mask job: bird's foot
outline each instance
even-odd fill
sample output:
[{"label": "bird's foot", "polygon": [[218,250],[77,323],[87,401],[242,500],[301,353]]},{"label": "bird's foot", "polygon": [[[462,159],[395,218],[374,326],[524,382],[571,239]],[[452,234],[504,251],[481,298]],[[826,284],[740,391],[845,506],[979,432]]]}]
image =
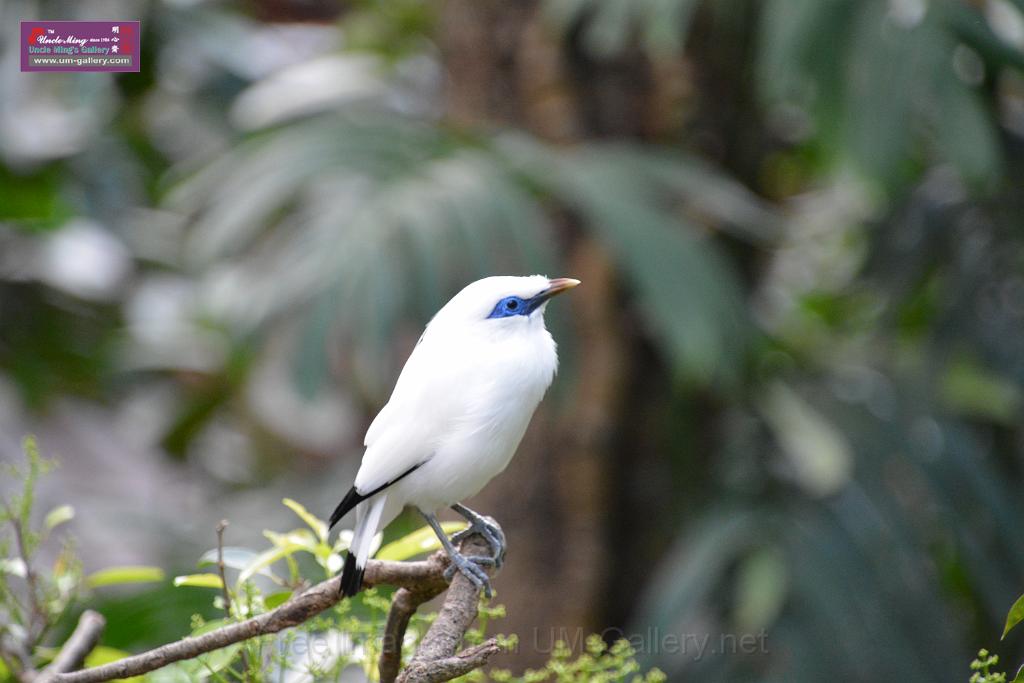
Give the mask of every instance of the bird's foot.
[{"label": "bird's foot", "polygon": [[500,568],[504,561],[506,549],[506,542],[504,534],[501,528],[487,518],[471,511],[466,508],[454,508],[470,522],[470,526],[463,530],[458,532],[451,537],[452,544],[457,544],[474,534],[480,534],[488,543],[493,553],[491,558],[495,567]]},{"label": "bird's foot", "polygon": [[492,592],[489,577],[482,567],[495,565],[495,561],[492,557],[480,556],[466,556],[457,552],[449,556],[451,563],[444,572],[444,578],[450,583],[456,571],[460,571],[478,590],[482,589],[489,600],[492,596]]}]

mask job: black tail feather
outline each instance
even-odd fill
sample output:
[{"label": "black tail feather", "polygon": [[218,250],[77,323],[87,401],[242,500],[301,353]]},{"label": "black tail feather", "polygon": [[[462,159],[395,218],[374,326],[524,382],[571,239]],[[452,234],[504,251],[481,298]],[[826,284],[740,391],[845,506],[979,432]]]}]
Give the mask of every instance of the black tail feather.
[{"label": "black tail feather", "polygon": [[356,558],[353,552],[349,551],[346,556],[341,581],[341,594],[345,597],[352,597],[361,589],[364,570],[364,567],[358,567],[356,563]]}]

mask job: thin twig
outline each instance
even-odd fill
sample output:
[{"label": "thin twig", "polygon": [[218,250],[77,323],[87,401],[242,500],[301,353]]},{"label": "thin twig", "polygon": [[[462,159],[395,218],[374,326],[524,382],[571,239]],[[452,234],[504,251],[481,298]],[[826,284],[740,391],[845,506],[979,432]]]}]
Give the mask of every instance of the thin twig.
[{"label": "thin twig", "polygon": [[216,525],[217,541],[217,564],[222,586],[222,595],[224,603],[224,608],[226,615],[229,620],[233,619],[232,608],[232,602],[226,579],[226,569],[223,554],[223,538],[224,532],[229,524],[227,520],[222,520]]},{"label": "thin twig", "polygon": [[[226,575],[226,566],[224,560],[223,549],[224,545],[223,542],[224,532],[230,523],[226,519],[222,519],[216,526],[217,540],[217,565],[222,587],[222,596],[224,603],[224,609],[228,622],[234,621],[230,591],[228,587]],[[249,663],[246,651],[242,648],[241,652],[242,678],[244,683],[248,683],[249,677]]]},{"label": "thin twig", "polygon": [[38,580],[32,567],[21,523],[21,519],[14,515],[11,509],[4,500],[7,515],[12,526],[19,555],[25,569],[25,579],[29,593],[28,597],[29,607],[31,613],[28,628],[28,642],[35,642],[39,635],[35,630],[46,624],[46,614],[39,602]]},{"label": "thin twig", "polygon": [[89,653],[93,650],[98,643],[105,627],[106,622],[103,616],[92,610],[86,610],[82,614],[74,631],[49,666],[44,669],[33,683],[52,683],[55,679],[56,675],[73,671],[81,667]]}]

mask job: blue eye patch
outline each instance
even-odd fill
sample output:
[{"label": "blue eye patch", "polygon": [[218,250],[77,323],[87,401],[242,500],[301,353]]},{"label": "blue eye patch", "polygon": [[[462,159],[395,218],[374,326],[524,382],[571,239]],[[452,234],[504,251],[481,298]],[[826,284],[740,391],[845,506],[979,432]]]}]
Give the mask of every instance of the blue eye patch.
[{"label": "blue eye patch", "polygon": [[515,296],[510,296],[500,299],[487,319],[511,317],[518,315],[529,315],[541,301],[534,302],[535,298],[529,299],[525,299]]}]

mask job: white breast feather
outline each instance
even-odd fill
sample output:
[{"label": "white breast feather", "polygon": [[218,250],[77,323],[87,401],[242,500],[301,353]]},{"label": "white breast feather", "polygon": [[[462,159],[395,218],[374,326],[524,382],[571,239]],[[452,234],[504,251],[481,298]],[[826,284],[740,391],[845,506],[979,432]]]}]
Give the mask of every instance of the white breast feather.
[{"label": "white breast feather", "polygon": [[552,380],[557,362],[554,343],[540,320],[536,328],[525,330],[522,337],[502,340],[497,347],[492,339],[453,338],[442,330],[428,330],[411,355],[399,378],[391,398],[372,423],[364,440],[367,449],[355,481],[356,489],[365,494],[391,481],[431,458],[446,439],[465,435],[470,431],[485,434],[512,417],[511,431],[498,429],[501,443],[494,454],[501,461],[499,471],[515,449],[535,406]]}]

